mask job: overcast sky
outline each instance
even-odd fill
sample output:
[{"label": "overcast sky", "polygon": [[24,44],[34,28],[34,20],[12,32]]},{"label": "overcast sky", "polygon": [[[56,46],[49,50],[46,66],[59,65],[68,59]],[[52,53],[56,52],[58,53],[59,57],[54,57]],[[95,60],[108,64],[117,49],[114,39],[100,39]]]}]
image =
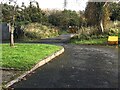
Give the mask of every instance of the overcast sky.
[{"label": "overcast sky", "polygon": [[[64,4],[64,0],[35,0],[38,2],[41,9],[47,9],[45,8],[52,9],[63,9]],[[76,10],[76,11],[83,10],[84,10],[86,6],[86,2],[89,0],[67,0],[68,4],[67,5],[67,9]],[[30,0],[17,0],[18,5],[21,6],[22,2],[24,2],[26,6],[29,5]],[[5,0],[2,2],[7,2],[10,0]]]}]

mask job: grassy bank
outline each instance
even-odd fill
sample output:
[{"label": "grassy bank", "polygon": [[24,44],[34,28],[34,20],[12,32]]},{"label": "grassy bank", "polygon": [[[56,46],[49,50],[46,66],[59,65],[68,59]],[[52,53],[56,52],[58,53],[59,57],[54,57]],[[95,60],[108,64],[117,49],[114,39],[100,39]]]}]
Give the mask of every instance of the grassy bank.
[{"label": "grassy bank", "polygon": [[107,38],[101,38],[99,39],[95,39],[85,40],[73,39],[70,41],[71,43],[78,44],[92,44],[90,45],[94,44],[95,45],[99,44],[103,44],[107,43]]},{"label": "grassy bank", "polygon": [[16,44],[15,47],[12,48],[8,45],[10,44],[2,44],[2,62],[0,62],[0,66],[7,68],[13,68],[23,70],[27,70],[31,68],[37,63],[41,60],[57,51],[61,49],[63,47],[53,45],[41,44]]}]

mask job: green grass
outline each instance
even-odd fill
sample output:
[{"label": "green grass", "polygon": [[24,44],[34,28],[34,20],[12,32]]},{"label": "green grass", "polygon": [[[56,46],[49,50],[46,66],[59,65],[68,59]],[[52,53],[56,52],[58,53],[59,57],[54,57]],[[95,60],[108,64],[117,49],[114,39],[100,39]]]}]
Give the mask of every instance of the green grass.
[{"label": "green grass", "polygon": [[9,44],[2,44],[2,62],[0,62],[0,66],[7,68],[12,68],[22,70],[27,70],[31,68],[41,60],[48,56],[53,54],[55,52],[61,49],[63,47],[59,46],[44,44],[15,44],[15,47],[10,47]]},{"label": "green grass", "polygon": [[85,40],[81,40],[75,39],[71,40],[71,43],[78,44],[96,44],[94,45],[101,44],[105,44],[107,42],[107,38],[103,38],[99,39],[95,39]]}]

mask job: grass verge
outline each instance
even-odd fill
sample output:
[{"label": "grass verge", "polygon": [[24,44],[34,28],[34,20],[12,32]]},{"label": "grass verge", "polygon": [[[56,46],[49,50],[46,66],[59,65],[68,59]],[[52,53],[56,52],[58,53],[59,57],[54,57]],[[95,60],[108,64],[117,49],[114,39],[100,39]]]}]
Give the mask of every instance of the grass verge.
[{"label": "grass verge", "polygon": [[118,37],[120,40],[120,33],[118,33]]},{"label": "grass verge", "polygon": [[70,42],[76,44],[92,44],[96,45],[99,44],[103,44],[107,43],[107,38],[99,38],[101,39],[96,39],[84,40],[73,39],[72,38]]},{"label": "grass verge", "polygon": [[2,61],[0,63],[0,68],[1,66],[7,68],[12,68],[20,70],[29,70],[31,68],[41,60],[45,58],[50,55],[51,55],[62,48],[61,46],[50,45],[46,44],[15,44],[15,47],[10,47],[9,44],[2,44]]}]

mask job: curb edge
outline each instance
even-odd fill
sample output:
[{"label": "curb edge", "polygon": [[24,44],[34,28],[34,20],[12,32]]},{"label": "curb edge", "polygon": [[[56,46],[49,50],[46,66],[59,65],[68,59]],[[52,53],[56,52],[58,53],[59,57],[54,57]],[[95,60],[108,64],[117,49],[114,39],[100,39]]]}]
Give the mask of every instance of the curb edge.
[{"label": "curb edge", "polygon": [[15,79],[9,82],[5,85],[4,84],[5,88],[11,87],[10,86],[12,85],[17,82],[18,82],[27,75],[38,68],[42,66],[50,61],[64,52],[64,47],[62,47],[62,49],[58,51],[44,59],[37,63],[33,68],[28,71],[27,71],[21,75],[19,76]]}]

